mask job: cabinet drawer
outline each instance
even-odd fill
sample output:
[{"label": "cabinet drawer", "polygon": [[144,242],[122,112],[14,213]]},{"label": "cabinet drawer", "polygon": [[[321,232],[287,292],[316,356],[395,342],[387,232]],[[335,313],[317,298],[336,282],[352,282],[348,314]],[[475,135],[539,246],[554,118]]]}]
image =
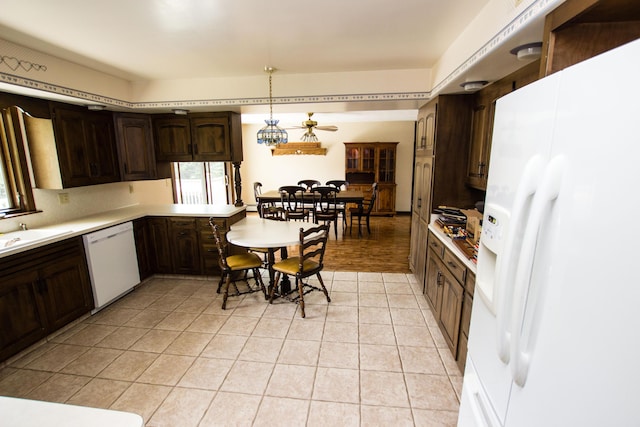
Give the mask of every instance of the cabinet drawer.
[{"label": "cabinet drawer", "polygon": [[196,223],[194,218],[170,218],[170,225],[172,229],[195,229],[196,227]]},{"label": "cabinet drawer", "polygon": [[468,271],[465,280],[465,290],[472,298],[474,294],[474,293],[476,277],[474,273]]},{"label": "cabinet drawer", "polygon": [[465,284],[465,277],[466,269],[464,265],[450,250],[445,248],[444,255],[444,262],[449,270],[456,279],[461,284]]},{"label": "cabinet drawer", "polygon": [[442,259],[444,255],[444,251],[445,247],[443,242],[440,240],[430,231],[428,237],[428,244],[429,248],[431,248],[438,257]]},{"label": "cabinet drawer", "polygon": [[[198,218],[197,221],[197,226],[200,230],[205,231],[212,232],[211,226],[209,224],[209,218]],[[223,218],[214,218],[214,223],[220,227],[224,230],[226,230],[227,226],[227,220]]]}]

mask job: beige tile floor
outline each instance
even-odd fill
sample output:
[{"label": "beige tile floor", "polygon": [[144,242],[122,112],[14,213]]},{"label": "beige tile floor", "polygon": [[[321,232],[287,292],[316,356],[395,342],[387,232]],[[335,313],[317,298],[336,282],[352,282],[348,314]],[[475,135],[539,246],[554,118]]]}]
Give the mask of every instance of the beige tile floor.
[{"label": "beige tile floor", "polygon": [[270,306],[259,293],[230,298],[227,310],[220,310],[221,298],[216,292],[217,279],[174,277],[154,277],[113,305],[81,321],[28,352],[9,360],[0,371],[0,395],[4,395],[135,412],[143,416],[146,426],[390,426],[455,426],[463,378],[412,275],[395,273],[322,272],[332,300],[329,305],[319,291],[305,296],[307,317],[302,320],[295,304],[280,299]]}]

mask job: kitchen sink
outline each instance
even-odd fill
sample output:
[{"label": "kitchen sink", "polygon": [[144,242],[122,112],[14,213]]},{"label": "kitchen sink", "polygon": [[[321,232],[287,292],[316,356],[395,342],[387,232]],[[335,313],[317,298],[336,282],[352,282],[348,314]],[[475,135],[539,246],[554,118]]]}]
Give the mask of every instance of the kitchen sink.
[{"label": "kitchen sink", "polygon": [[33,229],[29,230],[21,230],[8,233],[0,234],[0,252],[11,249],[17,246],[51,240],[63,235],[72,233],[72,230],[46,229]]}]

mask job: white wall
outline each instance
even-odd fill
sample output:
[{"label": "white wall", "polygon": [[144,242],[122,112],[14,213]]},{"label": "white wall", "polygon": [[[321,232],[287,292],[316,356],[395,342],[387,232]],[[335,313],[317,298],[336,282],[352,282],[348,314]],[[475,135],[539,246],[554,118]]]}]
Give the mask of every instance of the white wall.
[{"label": "white wall", "polygon": [[[258,181],[263,184],[263,191],[274,190],[283,185],[295,184],[302,179],[316,179],[322,182],[333,179],[345,179],[345,148],[343,142],[399,142],[397,149],[397,171],[396,212],[409,212],[411,192],[413,161],[414,133],[415,122],[396,122],[325,123],[321,124],[338,126],[339,130],[335,132],[315,131],[323,147],[327,149],[327,155],[288,155],[272,156],[270,148],[256,143],[256,133],[264,125],[243,124],[243,151],[244,159],[241,169],[243,191],[242,199],[246,205],[256,205],[253,193],[253,182]],[[299,141],[305,130],[288,130],[290,142]]]}]

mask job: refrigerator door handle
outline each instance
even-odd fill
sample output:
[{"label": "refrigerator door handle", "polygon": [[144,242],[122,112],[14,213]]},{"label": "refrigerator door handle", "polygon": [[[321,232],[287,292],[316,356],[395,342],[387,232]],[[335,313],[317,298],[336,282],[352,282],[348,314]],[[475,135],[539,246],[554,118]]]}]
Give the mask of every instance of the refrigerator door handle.
[{"label": "refrigerator door handle", "polygon": [[517,247],[519,242],[517,231],[523,229],[527,221],[530,203],[537,190],[540,176],[544,169],[544,161],[541,155],[535,155],[526,164],[519,184],[515,194],[511,217],[509,224],[509,231],[505,237],[504,245],[501,251],[501,257],[498,268],[498,273],[496,279],[497,299],[496,322],[498,330],[497,343],[497,352],[503,363],[508,364],[510,359],[511,343],[511,332],[510,328],[511,318],[511,309],[513,302],[513,286],[511,286],[515,278],[514,260],[518,259],[521,247]]},{"label": "refrigerator door handle", "polygon": [[524,387],[527,377],[536,334],[540,319],[541,308],[544,303],[540,298],[543,294],[544,283],[534,288],[531,287],[531,278],[539,234],[543,219],[550,208],[551,203],[558,197],[565,167],[565,160],[563,156],[556,156],[549,163],[545,171],[541,184],[532,204],[530,216],[524,234],[516,275],[514,290],[514,301],[512,319],[513,342],[511,360],[512,375],[515,383],[520,387]]}]

